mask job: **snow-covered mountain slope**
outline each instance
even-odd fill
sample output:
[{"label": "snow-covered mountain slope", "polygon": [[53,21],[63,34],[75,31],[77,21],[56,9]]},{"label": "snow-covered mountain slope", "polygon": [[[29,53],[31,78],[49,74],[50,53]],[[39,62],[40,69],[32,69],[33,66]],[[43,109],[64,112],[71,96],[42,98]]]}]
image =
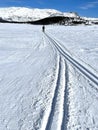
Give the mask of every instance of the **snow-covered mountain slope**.
[{"label": "snow-covered mountain slope", "polygon": [[[65,21],[64,19],[62,23],[63,24],[69,25],[80,24],[89,24],[96,23],[96,24],[98,23],[98,19],[96,18],[92,18],[80,17],[77,13],[73,12],[61,12],[57,10],[51,9],[43,9],[33,8],[17,7],[11,7],[7,8],[0,8],[0,21],[2,22],[3,20],[7,21],[16,22],[22,22],[35,21],[43,19],[49,17],[53,17],[58,16],[65,17]],[[69,19],[66,20],[66,18],[67,18]]]},{"label": "snow-covered mountain slope", "polygon": [[78,18],[79,16],[77,13],[73,12],[65,12],[67,13],[63,13],[65,17],[67,17]]},{"label": "snow-covered mountain slope", "polygon": [[9,8],[0,8],[0,17],[6,20],[23,22],[26,21],[33,21],[45,18],[50,16],[54,14],[59,15],[63,14],[62,13],[62,12],[52,9],[39,9],[35,8],[33,9],[21,7],[11,7]]},{"label": "snow-covered mountain slope", "polygon": [[30,21],[34,21],[42,19],[48,17],[60,16],[71,17],[71,18],[73,17],[77,18],[80,16],[76,13],[72,12],[65,13],[52,9],[41,9],[33,8],[35,9],[20,7],[11,7],[7,8],[0,8],[0,17],[5,20],[14,21],[23,22]]},{"label": "snow-covered mountain slope", "polygon": [[93,23],[94,24],[98,24],[98,18],[94,18],[86,17],[82,17],[83,19],[88,21],[90,25],[91,24]]},{"label": "snow-covered mountain slope", "polygon": [[81,17],[84,18],[86,20],[97,21],[98,21],[98,18],[94,18],[88,17]]}]

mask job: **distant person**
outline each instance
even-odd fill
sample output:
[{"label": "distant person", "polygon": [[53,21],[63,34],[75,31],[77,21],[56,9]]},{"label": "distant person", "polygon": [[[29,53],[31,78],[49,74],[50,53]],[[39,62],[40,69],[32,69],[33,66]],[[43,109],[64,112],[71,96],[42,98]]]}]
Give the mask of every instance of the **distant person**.
[{"label": "distant person", "polygon": [[43,25],[42,27],[42,31],[45,32],[45,26]]}]

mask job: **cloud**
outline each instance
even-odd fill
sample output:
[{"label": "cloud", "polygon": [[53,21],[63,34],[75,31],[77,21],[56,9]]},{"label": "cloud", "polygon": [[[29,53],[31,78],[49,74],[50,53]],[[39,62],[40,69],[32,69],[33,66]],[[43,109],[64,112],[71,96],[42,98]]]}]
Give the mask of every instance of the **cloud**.
[{"label": "cloud", "polygon": [[93,8],[97,6],[98,5],[98,1],[93,1],[95,2],[89,2],[85,5],[80,7],[81,9],[86,10],[90,8]]}]

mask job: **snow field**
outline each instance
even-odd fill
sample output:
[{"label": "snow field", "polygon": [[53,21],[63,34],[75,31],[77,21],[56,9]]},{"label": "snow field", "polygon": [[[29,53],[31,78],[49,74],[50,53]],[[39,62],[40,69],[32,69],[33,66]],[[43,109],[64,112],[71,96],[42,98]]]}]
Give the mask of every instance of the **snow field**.
[{"label": "snow field", "polygon": [[[66,62],[67,61],[69,78],[67,85],[68,83],[68,94],[67,92],[68,98],[68,103],[69,101],[68,110],[68,116],[69,116],[67,124],[67,129],[70,130],[77,130],[75,129],[82,130],[91,130],[95,129],[96,130],[98,129],[98,125],[97,120],[98,116],[95,115],[95,111],[97,114],[98,108],[95,104],[97,104],[98,103],[97,101],[98,83],[98,79],[96,79],[96,84],[93,84],[93,82],[91,82],[91,79],[88,79],[87,74],[85,77],[77,68],[67,60],[66,59],[66,53],[64,55],[63,51],[65,48],[65,53],[66,51],[66,47],[63,47],[67,44],[64,42],[61,43],[61,41],[57,43],[58,44],[64,44],[59,46],[57,44],[56,46],[56,41],[58,34],[55,35],[51,33],[52,40],[51,38],[49,38],[54,45],[60,53],[62,55],[65,57]],[[88,66],[86,62],[85,65],[83,60],[78,60],[81,59],[76,57],[79,57],[71,54],[73,54],[70,50],[69,54],[72,55],[72,57],[73,58],[77,59],[78,62],[82,65],[81,63],[83,63],[83,66],[87,68],[88,70],[92,71],[93,66],[91,68],[89,64]],[[97,71],[95,70],[96,76],[97,78]],[[81,46],[82,43],[80,41],[79,45]],[[62,30],[63,29],[59,30],[64,34]],[[67,52],[68,54],[68,49],[67,48]],[[54,35],[54,39],[53,37]],[[88,44],[89,45],[89,41]],[[89,46],[87,47],[89,48]],[[93,56],[94,58],[94,55]]]},{"label": "snow field", "polygon": [[47,30],[49,31],[52,36],[53,37],[57,39],[58,39],[58,42],[59,40],[66,49],[67,47],[67,50],[74,56],[78,58],[76,59],[81,59],[83,61],[89,66],[93,68],[96,72],[98,75],[98,65],[97,67],[98,61],[98,26],[54,26],[50,27],[52,26],[47,26]]},{"label": "snow field", "polygon": [[71,66],[69,66],[69,72],[70,70],[69,77],[69,93],[68,97],[69,101],[69,115],[68,130],[72,129],[73,130],[79,129],[80,130],[85,130],[89,129],[90,130],[94,130],[92,129],[97,130],[98,128],[98,122],[97,124],[98,116],[94,113],[97,113],[98,109],[97,105],[98,101],[97,103],[98,94],[97,96],[98,88],[96,91],[96,86],[94,86],[84,77],[78,72],[77,73],[76,69]]},{"label": "snow field", "polygon": [[[21,129],[22,130],[39,129],[41,124],[45,109],[48,107],[48,100],[50,100],[52,88],[50,87],[53,79],[54,68],[55,62],[53,55],[55,55],[51,50],[47,43],[46,44],[45,40],[41,31],[41,27],[37,27],[29,25],[5,24],[1,24],[0,29],[0,61],[0,130],[17,130]],[[47,92],[48,94],[49,97],[47,97]],[[38,33],[36,32],[39,31]]]},{"label": "snow field", "polygon": [[[79,71],[74,65],[70,63],[60,51],[54,45],[52,41],[47,38],[45,34],[41,32],[41,26],[37,26],[22,24],[0,24],[0,87],[0,130],[63,130],[67,129],[70,130],[98,130],[98,115],[96,114],[98,110],[98,90],[97,86]],[[80,26],[76,27],[54,26],[46,26],[46,34],[51,33],[52,38],[60,40],[63,51],[70,50],[66,52],[72,55],[71,56],[77,59],[77,61],[91,71],[96,72],[94,73],[97,77],[97,60],[98,55],[97,50],[98,46],[97,42],[98,38],[97,39],[98,28],[95,26]]]}]

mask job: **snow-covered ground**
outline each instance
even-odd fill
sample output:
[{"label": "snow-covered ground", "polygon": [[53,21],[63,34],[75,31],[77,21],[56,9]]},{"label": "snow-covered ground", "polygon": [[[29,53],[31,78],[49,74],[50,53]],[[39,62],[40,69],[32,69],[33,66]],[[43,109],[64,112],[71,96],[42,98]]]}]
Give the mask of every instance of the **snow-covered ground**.
[{"label": "snow-covered ground", "polygon": [[[41,26],[37,26],[22,24],[23,25],[15,24],[0,24],[0,130],[63,130],[98,130],[98,84],[97,84],[93,82],[94,76],[90,79],[90,74],[86,75],[84,74],[66,59],[64,52],[68,52],[71,56],[90,71],[97,77],[98,75],[98,36],[98,26],[78,26],[74,27],[58,26],[47,26],[45,35],[41,30]],[[60,49],[52,43],[58,41],[62,48]],[[52,38],[54,41],[48,38],[46,34]],[[96,81],[98,83],[97,78]]]},{"label": "snow-covered ground", "polygon": [[71,53],[79,58],[88,64],[92,67],[98,72],[98,26],[68,26],[70,27],[66,26],[59,26],[57,27],[53,26],[53,27],[48,29],[49,32],[50,30],[50,32],[56,39],[60,40],[60,41],[70,52]]}]

